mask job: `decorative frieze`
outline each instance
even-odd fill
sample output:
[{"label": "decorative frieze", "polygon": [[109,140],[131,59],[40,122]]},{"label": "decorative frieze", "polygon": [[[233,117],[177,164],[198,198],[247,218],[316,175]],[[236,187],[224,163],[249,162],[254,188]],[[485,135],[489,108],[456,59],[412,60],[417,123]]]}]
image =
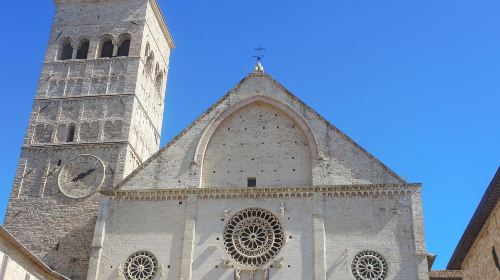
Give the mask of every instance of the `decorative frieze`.
[{"label": "decorative frieze", "polygon": [[145,200],[149,201],[156,200],[186,200],[188,196],[195,196],[199,199],[263,199],[286,198],[311,198],[315,195],[320,195],[325,197],[400,197],[410,195],[419,189],[420,184],[389,184],[381,185],[375,184],[373,185],[352,185],[330,186],[298,187],[269,187],[247,188],[201,188],[179,189],[155,189],[133,190],[110,190],[102,191],[102,194],[117,200]]}]

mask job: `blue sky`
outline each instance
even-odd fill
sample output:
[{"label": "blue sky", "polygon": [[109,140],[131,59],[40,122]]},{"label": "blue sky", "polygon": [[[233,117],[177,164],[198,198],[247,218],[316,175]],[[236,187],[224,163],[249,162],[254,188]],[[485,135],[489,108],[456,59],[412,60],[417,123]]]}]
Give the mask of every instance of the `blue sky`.
[{"label": "blue sky", "polygon": [[[409,182],[423,182],[423,191],[426,239],[429,252],[439,254],[434,268],[444,268],[479,201],[500,163],[500,16],[500,1],[425,0],[419,1],[358,1],[352,0],[312,1],[243,1],[237,0],[203,1],[159,0],[177,45],[172,54],[162,135],[162,144],[166,143],[246,75],[254,66],[253,49],[260,44],[266,48],[264,63],[266,70],[300,98]],[[3,127],[0,142],[2,160],[0,164],[0,221],[2,221],[34,96],[54,10],[52,0],[26,2],[22,7],[17,1],[4,1],[0,19],[3,37],[0,46],[0,80],[3,102],[0,114]]]}]

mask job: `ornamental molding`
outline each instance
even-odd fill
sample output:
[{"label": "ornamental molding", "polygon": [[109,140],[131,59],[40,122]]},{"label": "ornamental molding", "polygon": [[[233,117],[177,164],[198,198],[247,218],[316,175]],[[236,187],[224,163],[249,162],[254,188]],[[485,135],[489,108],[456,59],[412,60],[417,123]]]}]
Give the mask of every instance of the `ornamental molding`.
[{"label": "ornamental molding", "polygon": [[[71,96],[67,96],[45,97],[35,97],[34,101],[61,101],[59,100],[66,101],[75,101],[84,99],[87,100],[91,100],[102,101],[102,99],[108,99],[126,97],[134,97],[136,93],[112,93],[110,94],[101,94],[89,95]],[[85,79],[87,78],[76,78],[73,80],[80,79],[86,80]],[[58,79],[61,80],[72,80],[74,79]]]},{"label": "ornamental molding", "polygon": [[315,196],[322,196],[327,198],[346,197],[369,197],[376,198],[409,196],[420,190],[422,184],[375,184],[373,185],[350,185],[328,186],[296,187],[278,187],[238,188],[196,188],[174,189],[155,189],[133,190],[102,190],[101,194],[108,197],[113,200],[145,201],[164,200],[186,200],[190,197],[194,196],[198,199],[204,200],[235,199],[265,199],[288,198],[308,198],[312,199]]},{"label": "ornamental molding", "polygon": [[[43,67],[49,66],[52,65],[73,65],[96,64],[102,64],[106,62],[125,61],[132,61],[141,59],[140,56],[123,56],[123,57],[101,58],[76,59],[59,60],[51,61],[47,61],[42,63]],[[94,40],[98,40],[98,38],[96,37],[86,37]],[[121,22],[109,22],[112,23],[123,23]],[[65,25],[65,27],[71,26],[73,25]],[[61,31],[63,30],[58,30]],[[115,35],[118,36],[120,35]],[[103,36],[98,36],[101,37]]]},{"label": "ornamental molding", "polygon": [[94,142],[83,142],[61,143],[40,143],[23,145],[22,148],[27,150],[40,151],[48,150],[53,151],[60,149],[61,150],[66,150],[69,148],[75,150],[84,150],[89,148],[101,150],[111,150],[116,149],[116,144],[129,144],[128,141],[96,141]]}]

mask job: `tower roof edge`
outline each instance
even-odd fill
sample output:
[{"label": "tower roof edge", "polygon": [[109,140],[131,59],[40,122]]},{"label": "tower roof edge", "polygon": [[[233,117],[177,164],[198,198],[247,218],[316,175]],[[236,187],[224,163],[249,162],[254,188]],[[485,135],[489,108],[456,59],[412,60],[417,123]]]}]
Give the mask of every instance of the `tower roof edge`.
[{"label": "tower roof edge", "polygon": [[[151,4],[154,13],[157,20],[160,25],[161,30],[164,36],[165,37],[170,48],[171,49],[175,48],[175,43],[167,25],[165,19],[159,6],[157,0],[144,0],[147,1]],[[79,3],[83,2],[83,3],[87,2],[88,3],[97,2],[94,0],[53,0],[54,4],[57,6],[64,4]],[[104,2],[105,1],[110,2],[115,1],[117,0],[99,0]]]}]

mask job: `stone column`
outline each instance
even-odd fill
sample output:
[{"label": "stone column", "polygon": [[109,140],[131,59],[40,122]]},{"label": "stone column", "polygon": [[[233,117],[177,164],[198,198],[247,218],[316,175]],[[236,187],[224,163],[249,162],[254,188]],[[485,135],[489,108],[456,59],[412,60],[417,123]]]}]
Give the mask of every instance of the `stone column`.
[{"label": "stone column", "polygon": [[113,47],[113,52],[112,56],[115,57],[117,57],[119,46],[119,45],[115,43],[114,45],[113,43],[114,49]]},{"label": "stone column", "polygon": [[72,59],[76,59],[78,47],[78,43],[74,43],[72,47],[73,47],[72,58]]},{"label": "stone column", "polygon": [[325,238],[324,211],[324,198],[321,192],[315,192],[313,197],[314,203],[314,211],[312,215],[313,225],[314,252],[314,280],[326,280],[326,271]]},{"label": "stone column", "polygon": [[196,213],[197,201],[196,196],[189,196],[186,203],[185,214],[185,222],[183,238],[182,243],[182,254],[181,261],[180,280],[192,280],[192,274],[193,252],[195,233],[196,217]]}]

